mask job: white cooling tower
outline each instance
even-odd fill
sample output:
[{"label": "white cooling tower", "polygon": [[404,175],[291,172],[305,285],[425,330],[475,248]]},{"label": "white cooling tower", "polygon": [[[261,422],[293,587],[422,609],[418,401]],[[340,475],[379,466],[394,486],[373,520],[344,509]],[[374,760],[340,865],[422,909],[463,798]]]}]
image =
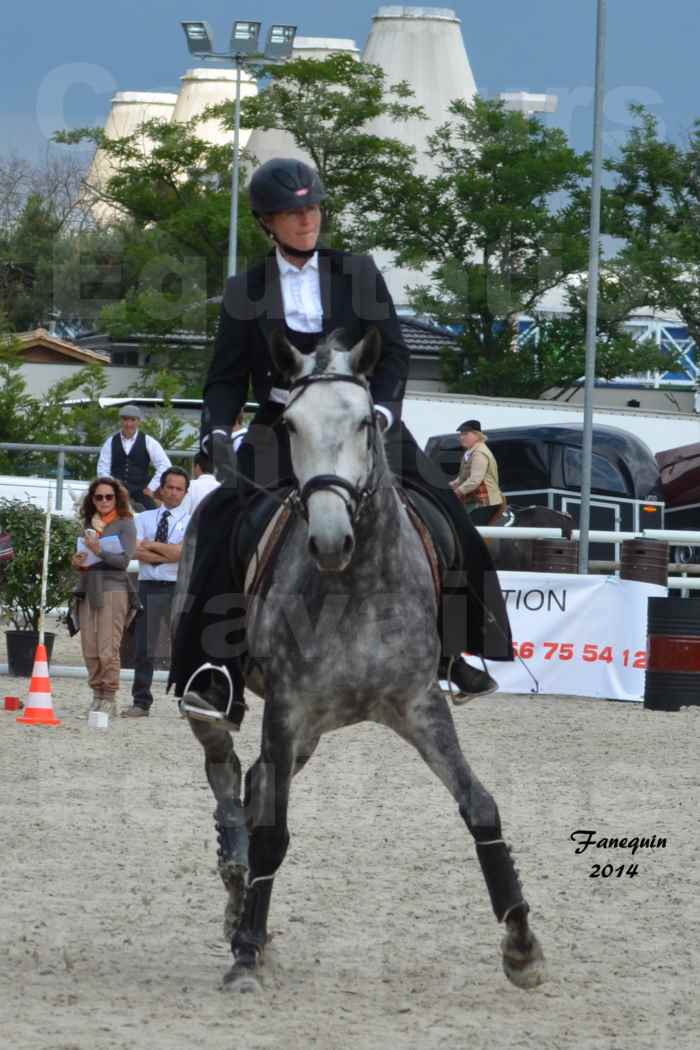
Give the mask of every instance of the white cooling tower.
[{"label": "white cooling tower", "polygon": [[428,119],[396,123],[389,115],[373,122],[373,130],[382,136],[397,137],[418,150],[418,171],[432,172],[432,164],[424,155],[427,136],[449,118],[449,102],[459,98],[470,102],[476,93],[476,87],[463,40],[459,20],[453,10],[444,8],[388,6],[378,8],[363,54],[363,61],[381,66],[385,73],[388,85],[406,80],[414,94],[413,104],[422,104]]},{"label": "white cooling tower", "polygon": [[[406,80],[415,96],[410,101],[423,107],[428,119],[397,122],[387,115],[372,122],[370,129],[379,136],[397,138],[416,149],[418,172],[428,175],[435,174],[435,165],[425,154],[427,137],[450,118],[449,105],[454,98],[470,101],[476,93],[476,87],[463,40],[459,20],[453,10],[444,8],[385,6],[378,9],[362,56],[363,61],[381,66],[385,73],[388,86]],[[408,308],[406,286],[425,285],[429,279],[427,273],[396,268],[389,253],[376,252],[375,257],[398,308]]]},{"label": "white cooling tower", "polygon": [[[114,95],[104,130],[105,136],[110,139],[130,137],[135,133],[137,128],[147,120],[158,119],[170,122],[177,100],[177,94],[142,92],[119,92]],[[93,200],[91,210],[97,222],[106,223],[119,217],[119,211],[95,198],[106,185],[108,180],[117,170],[115,163],[103,150],[97,149],[85,181],[86,197]],[[145,157],[150,153],[153,142],[143,135],[141,145]]]},{"label": "white cooling tower", "polygon": [[[248,141],[247,153],[250,160],[261,164],[276,157],[295,157],[310,162],[308,155],[298,148],[292,136],[279,128],[266,131],[253,130]],[[295,37],[292,58],[303,58],[321,60],[337,53],[348,53],[358,60],[360,53],[355,41],[349,39],[333,38]]]},{"label": "white cooling tower", "polygon": [[[233,111],[235,92],[236,71],[232,69],[197,68],[188,70],[181,79],[181,85],[172,118],[176,122],[186,122],[202,112],[206,107],[223,103],[230,103]],[[225,130],[218,120],[209,120],[197,125],[197,135],[213,145],[224,145],[233,142],[233,132]],[[242,70],[241,77],[241,99],[257,94],[257,83],[253,76]],[[245,147],[250,133],[241,128],[240,139],[241,148]]]},{"label": "white cooling tower", "polygon": [[297,37],[294,41],[293,52],[293,59],[304,58],[318,60],[324,59],[333,54],[348,53],[358,60],[361,54],[354,40],[338,38]]}]

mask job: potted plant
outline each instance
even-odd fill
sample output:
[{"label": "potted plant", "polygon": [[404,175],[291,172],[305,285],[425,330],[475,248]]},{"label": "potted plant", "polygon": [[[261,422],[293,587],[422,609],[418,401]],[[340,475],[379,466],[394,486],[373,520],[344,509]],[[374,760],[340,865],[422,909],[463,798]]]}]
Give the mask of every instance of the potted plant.
[{"label": "potted plant", "polygon": [[[11,534],[14,551],[13,559],[4,563],[0,578],[0,619],[15,628],[5,632],[10,674],[29,677],[32,671],[34,654],[36,649],[41,608],[41,583],[45,530],[45,512],[30,502],[18,499],[0,498],[0,531]],[[74,580],[74,571],[71,566],[71,557],[75,550],[79,527],[76,521],[56,515],[52,517],[45,614],[68,604]],[[50,658],[54,635],[47,632],[45,640]]]}]

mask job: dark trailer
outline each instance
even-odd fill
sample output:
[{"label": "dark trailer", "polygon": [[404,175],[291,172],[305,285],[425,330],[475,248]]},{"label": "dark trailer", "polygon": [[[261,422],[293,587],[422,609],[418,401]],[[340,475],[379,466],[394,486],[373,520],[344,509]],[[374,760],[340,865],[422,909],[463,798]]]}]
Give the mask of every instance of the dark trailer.
[{"label": "dark trailer", "polygon": [[[583,432],[581,427],[544,425],[531,427],[517,427],[487,430],[488,443],[498,462],[502,490],[512,506],[541,505],[570,514],[578,525],[580,516]],[[596,426],[593,430],[593,445],[590,528],[594,530],[636,532],[646,528],[663,528],[664,506],[661,497],[659,469],[653,454],[643,441],[627,432],[614,427]],[[450,478],[456,476],[462,452],[457,433],[432,436],[426,446],[426,452]],[[591,558],[611,560],[620,555],[616,545],[595,543],[590,548]]]}]

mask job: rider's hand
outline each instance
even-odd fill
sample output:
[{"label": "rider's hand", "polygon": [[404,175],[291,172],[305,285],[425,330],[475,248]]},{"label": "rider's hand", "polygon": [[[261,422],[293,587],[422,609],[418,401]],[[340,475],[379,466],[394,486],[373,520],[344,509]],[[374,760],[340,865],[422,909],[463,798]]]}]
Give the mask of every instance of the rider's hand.
[{"label": "rider's hand", "polygon": [[212,449],[213,435],[222,435],[230,439],[232,432],[232,427],[219,426],[202,432],[200,436],[200,450],[206,455],[211,457],[212,453]]},{"label": "rider's hand", "polygon": [[202,441],[202,449],[211,460],[215,476],[225,486],[235,487],[237,478],[236,459],[231,440],[231,427],[220,427],[212,430]]},{"label": "rider's hand", "polygon": [[375,410],[374,417],[378,427],[380,433],[384,433],[388,429],[389,421],[385,413]]}]

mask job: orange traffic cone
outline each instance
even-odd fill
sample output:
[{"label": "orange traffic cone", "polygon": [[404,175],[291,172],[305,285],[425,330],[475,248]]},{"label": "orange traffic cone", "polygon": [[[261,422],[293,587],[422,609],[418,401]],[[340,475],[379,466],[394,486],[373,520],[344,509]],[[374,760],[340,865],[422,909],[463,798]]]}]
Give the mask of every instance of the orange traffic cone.
[{"label": "orange traffic cone", "polygon": [[54,713],[48,666],[48,659],[45,645],[39,644],[36,650],[32,676],[29,691],[29,695],[23,716],[17,717],[15,722],[32,725],[60,725],[61,723]]}]

